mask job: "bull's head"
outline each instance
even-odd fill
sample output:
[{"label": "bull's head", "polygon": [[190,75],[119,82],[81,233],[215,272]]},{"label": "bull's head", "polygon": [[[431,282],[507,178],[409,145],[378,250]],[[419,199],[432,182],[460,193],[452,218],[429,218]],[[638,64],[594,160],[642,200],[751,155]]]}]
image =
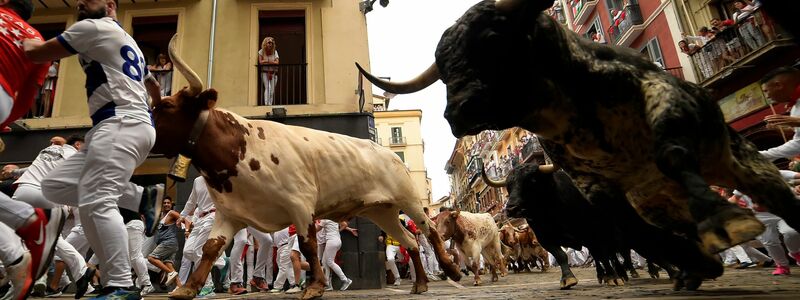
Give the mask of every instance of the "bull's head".
[{"label": "bull's head", "polygon": [[510,247],[512,247],[516,245],[518,241],[517,240],[514,226],[509,223],[506,223],[506,224],[502,226],[499,232],[500,236],[500,240],[506,245]]},{"label": "bull's head", "polygon": [[456,137],[478,133],[486,129],[504,129],[535,120],[536,114],[549,106],[549,100],[555,97],[554,86],[544,76],[552,75],[559,69],[548,66],[548,60],[560,54],[546,34],[537,34],[542,27],[558,26],[556,22],[551,21],[541,11],[552,5],[552,1],[538,0],[508,0],[500,1],[486,0],[473,6],[452,26],[443,33],[435,54],[437,61],[418,77],[410,81],[397,83],[379,79],[358,67],[368,80],[382,89],[395,94],[410,93],[420,90],[440,79],[446,84],[448,101],[444,115],[450,124],[452,132]]},{"label": "bull's head", "polygon": [[435,217],[436,229],[442,236],[442,239],[445,240],[449,239],[455,235],[456,231],[456,222],[460,215],[460,211],[445,211],[440,213]]},{"label": "bull's head", "polygon": [[177,35],[174,35],[169,44],[169,54],[174,66],[189,82],[189,87],[184,87],[176,94],[153,101],[153,118],[155,122],[156,136],[156,142],[151,152],[173,157],[180,153],[188,154],[188,141],[191,130],[201,111],[213,108],[217,99],[217,92],[212,89],[203,91],[203,85],[199,77],[178,55],[175,48]]},{"label": "bull's head", "polygon": [[[529,194],[524,191],[531,189],[546,191],[548,188],[552,188],[552,174],[557,168],[553,165],[524,164],[511,171],[507,178],[501,181],[505,186],[509,194],[509,199],[505,208],[507,216],[511,217],[522,218],[526,217],[530,211],[536,209],[533,206],[534,201],[527,201],[524,196]],[[489,186],[497,186],[490,182],[487,182]],[[546,198],[549,195],[541,195]]]}]

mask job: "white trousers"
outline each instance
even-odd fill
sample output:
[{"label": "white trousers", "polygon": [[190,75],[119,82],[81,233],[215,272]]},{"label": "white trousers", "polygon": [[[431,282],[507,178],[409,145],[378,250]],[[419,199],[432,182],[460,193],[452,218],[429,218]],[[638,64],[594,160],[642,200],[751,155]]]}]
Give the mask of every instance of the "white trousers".
[{"label": "white trousers", "polygon": [[322,263],[325,276],[327,282],[329,287],[332,287],[331,282],[331,271],[333,271],[342,282],[346,282],[347,278],[339,265],[335,261],[335,257],[342,244],[341,240],[338,239],[326,240],[324,251],[323,249],[322,253],[323,253],[321,264]]},{"label": "white trousers", "polygon": [[278,257],[277,261],[279,270],[274,283],[274,287],[279,289],[282,288],[287,279],[291,287],[296,284],[296,280],[294,276],[294,272],[292,267],[291,256],[291,250],[294,243],[294,239],[290,238],[288,243],[278,247],[277,253]]},{"label": "white trousers", "polygon": [[[396,280],[400,280],[400,275],[396,263],[397,257],[398,255],[402,256],[400,250],[400,246],[390,245],[386,245],[386,257],[387,259],[386,264],[386,268],[390,270],[394,276]],[[412,281],[415,281],[416,278],[415,269],[412,261],[409,261],[408,266],[409,264],[410,276]]]},{"label": "white trousers", "polygon": [[424,261],[424,266],[426,270],[426,273],[430,275],[439,273],[441,271],[435,256],[434,250],[428,239],[424,235],[420,235],[418,239],[420,246],[422,257]]},{"label": "white trousers", "polygon": [[[4,123],[10,115],[14,102],[13,98],[0,86],[0,124]],[[0,131],[4,130],[0,127]]]},{"label": "white trousers", "polygon": [[140,288],[146,286],[151,285],[149,274],[146,265],[146,260],[143,254],[142,249],[144,242],[145,235],[144,234],[144,223],[140,220],[132,220],[126,224],[126,228],[128,236],[129,246],[129,254],[132,267],[137,277],[137,284]]},{"label": "white trousers", "polygon": [[[194,227],[185,242],[183,252],[183,256],[179,273],[179,277],[182,283],[185,283],[188,279],[189,273],[192,263],[196,264],[194,269],[198,266],[203,253],[202,248],[208,239],[214,220],[213,214],[212,214],[200,219],[194,223]],[[223,256],[219,256],[213,265],[219,268],[223,268],[225,264]],[[207,282],[207,286],[211,277],[209,276]]]},{"label": "white trousers", "polygon": [[800,234],[789,226],[783,219],[769,212],[756,212],[755,217],[765,225],[766,229],[758,238],[764,246],[777,265],[788,267],[789,262],[781,244],[780,235],[783,235],[783,240],[789,253],[796,253],[800,252]]},{"label": "white trousers", "polygon": [[273,241],[271,235],[257,230],[251,227],[241,230],[234,235],[233,244],[230,260],[230,273],[231,283],[241,283],[243,275],[243,266],[241,258],[247,239],[247,232],[259,243],[259,249],[255,259],[255,270],[252,272],[248,272],[248,277],[254,276],[264,278],[268,284],[273,282]]},{"label": "white trousers", "polygon": [[[63,207],[45,199],[40,186],[32,184],[23,183],[18,186],[12,199],[17,202],[23,205],[32,207],[22,209],[20,213],[23,214],[28,211],[33,211],[33,207],[47,209],[57,209]],[[86,263],[83,256],[75,247],[60,236],[57,239],[54,255],[58,257],[58,260],[66,263],[73,279],[80,278],[86,270]],[[19,209],[18,205],[14,205],[15,209]]]},{"label": "white trousers", "polygon": [[275,87],[278,79],[278,76],[274,74],[273,75],[271,80],[269,80],[266,71],[261,73],[262,82],[264,85],[263,97],[265,104],[263,105],[272,105],[274,102]]},{"label": "white trousers", "polygon": [[79,207],[81,211],[80,217],[87,238],[103,266],[101,281],[105,287],[127,287],[133,285],[131,277],[127,232],[118,208],[122,207],[134,211],[138,211],[142,188],[129,182],[135,168],[145,160],[155,141],[155,130],[151,125],[129,118],[116,116],[105,120],[93,127],[86,135],[86,141],[81,150],[66,160],[42,181],[42,191],[47,199],[56,203]]},{"label": "white trousers", "polygon": [[[9,266],[23,255],[26,251],[23,247],[21,239],[17,235],[14,230],[4,223],[0,223],[0,260],[5,266]],[[8,197],[4,194],[0,193],[0,197]]]}]

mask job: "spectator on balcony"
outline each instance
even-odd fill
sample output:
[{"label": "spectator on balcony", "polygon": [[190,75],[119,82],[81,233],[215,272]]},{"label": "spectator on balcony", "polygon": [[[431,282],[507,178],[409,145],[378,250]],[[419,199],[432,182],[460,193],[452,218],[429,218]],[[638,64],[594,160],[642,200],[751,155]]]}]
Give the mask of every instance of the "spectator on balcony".
[{"label": "spectator on balcony", "polygon": [[42,94],[40,98],[40,106],[34,109],[42,108],[42,110],[37,113],[35,117],[42,117],[46,118],[51,116],[51,109],[53,101],[53,93],[58,72],[59,62],[57,61],[53,61],[50,66],[42,88]]},{"label": "spectator on balcony", "polygon": [[158,81],[160,85],[160,92],[162,97],[165,96],[171,95],[172,77],[172,65],[168,58],[168,56],[162,53],[157,56],[155,65],[148,66],[149,71],[156,71],[152,73]]},{"label": "spectator on balcony", "polygon": [[693,44],[689,44],[686,40],[680,40],[678,44],[681,51],[682,52],[688,55],[691,55],[696,52],[698,48],[697,45]]},{"label": "spectator on balcony", "polygon": [[764,36],[757,26],[753,14],[755,12],[756,8],[743,0],[736,0],[732,3],[737,10],[734,12],[733,17],[737,24],[739,24],[739,32],[747,45],[751,50],[755,50],[762,45],[766,43]]},{"label": "spectator on balcony", "polygon": [[278,78],[277,73],[278,67],[274,65],[279,64],[279,55],[276,49],[276,43],[274,37],[266,36],[261,44],[261,48],[258,52],[258,57],[259,65],[269,65],[265,67],[261,67],[261,78],[264,90],[263,93],[264,105],[272,105],[274,101],[275,88]]}]

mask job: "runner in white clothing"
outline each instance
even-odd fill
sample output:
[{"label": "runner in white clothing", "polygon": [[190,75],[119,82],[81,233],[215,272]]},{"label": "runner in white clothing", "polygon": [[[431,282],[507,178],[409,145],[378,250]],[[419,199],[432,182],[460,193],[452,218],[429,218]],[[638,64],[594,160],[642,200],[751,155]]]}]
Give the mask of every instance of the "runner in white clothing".
[{"label": "runner in white clothing", "polygon": [[[344,226],[340,228],[340,224],[331,220],[325,219],[321,219],[319,225],[324,233],[325,247],[322,253],[322,264],[324,269],[327,285],[326,290],[333,290],[333,287],[331,283],[331,270],[338,276],[342,283],[340,290],[345,290],[352,284],[352,280],[346,277],[340,266],[335,261],[335,257],[342,245],[341,237],[339,231],[349,227]],[[357,232],[352,231],[357,237]]]},{"label": "runner in white clothing", "polygon": [[94,126],[87,134],[85,147],[48,175],[41,184],[46,199],[59,203],[82,208],[82,223],[86,236],[105,269],[100,280],[105,288],[99,297],[134,298],[140,293],[129,288],[133,285],[128,248],[127,232],[119,211],[120,207],[142,213],[145,217],[146,233],[153,234],[161,208],[160,198],[164,188],[148,189],[143,200],[137,197],[137,187],[129,182],[135,168],[145,160],[155,141],[155,132],[149,111],[148,94],[155,99],[161,99],[157,81],[147,71],[143,54],[132,37],[124,31],[116,20],[117,3],[113,0],[77,0],[78,21],[57,37],[46,42],[29,39],[22,42],[26,53],[31,60],[40,62],[51,61],[77,54],[85,73],[89,112]]},{"label": "runner in white clothing", "polygon": [[[34,207],[49,210],[62,209],[62,206],[46,200],[42,194],[41,187],[41,182],[44,177],[80,149],[84,140],[79,136],[71,136],[67,141],[62,137],[51,137],[51,145],[42,150],[29,167],[12,171],[16,173],[22,173],[15,183],[18,187],[13,196],[13,201],[0,205],[5,208],[0,209],[0,218],[4,221],[11,219],[20,219],[21,216],[25,216],[34,211]],[[81,297],[89,290],[89,279],[95,274],[87,269],[84,257],[69,243],[59,235],[56,244],[55,253],[61,262],[61,267],[66,262],[69,267],[72,277],[76,279],[77,290],[75,294]],[[55,276],[45,291],[45,295],[51,295],[60,294],[59,281],[55,281]],[[12,211],[12,215],[7,215],[8,211]]]},{"label": "runner in white clothing", "polygon": [[[208,192],[206,181],[201,175],[194,179],[192,191],[181,213],[181,217],[178,221],[179,224],[184,223],[186,228],[191,228],[190,233],[185,242],[183,250],[183,256],[179,276],[181,284],[185,283],[189,275],[189,268],[194,262],[196,270],[203,253],[202,248],[208,238],[211,231],[214,220],[216,209],[211,197]],[[209,296],[213,291],[213,282],[210,276],[209,276],[204,287],[200,291],[199,296],[204,297]],[[221,270],[225,267],[225,259],[219,256],[214,266]],[[193,222],[188,219],[193,216],[195,218]]]}]

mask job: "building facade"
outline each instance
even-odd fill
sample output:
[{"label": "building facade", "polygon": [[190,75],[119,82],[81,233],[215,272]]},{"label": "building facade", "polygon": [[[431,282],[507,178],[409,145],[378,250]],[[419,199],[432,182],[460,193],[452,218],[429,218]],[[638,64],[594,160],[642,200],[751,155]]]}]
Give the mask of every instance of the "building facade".
[{"label": "building facade", "polygon": [[502,212],[508,199],[508,191],[504,188],[498,188],[487,186],[481,176],[480,169],[482,164],[487,175],[491,178],[505,177],[513,168],[526,162],[545,163],[544,151],[533,134],[517,127],[499,131],[487,130],[475,136],[466,136],[457,140],[445,169],[451,180],[451,189],[450,200],[453,208],[473,212],[486,212],[492,214],[498,221],[506,218]]},{"label": "building facade", "polygon": [[387,110],[390,101],[384,97],[375,96],[373,103],[376,133],[376,142],[382,146],[390,149],[398,155],[408,168],[417,189],[418,196],[423,206],[430,207],[432,203],[431,194],[431,181],[427,174],[427,170],[424,163],[424,144],[421,131],[422,110]]},{"label": "building facade", "polygon": [[689,59],[678,55],[677,43],[681,38],[682,29],[677,17],[678,11],[675,0],[558,0],[566,17],[566,25],[573,31],[596,42],[605,44],[632,48],[638,51],[645,57],[666,71],[680,78],[694,81],[694,70],[683,66],[690,66]]},{"label": "building facade", "polygon": [[[750,14],[736,15],[736,9],[731,0],[710,1],[688,0],[676,3],[682,13],[678,15],[683,27],[693,32],[698,32],[702,26],[719,30],[712,40],[698,42],[689,54],[682,54],[690,58],[697,77],[696,82],[710,91],[714,100],[718,102],[728,123],[752,142],[760,149],[766,149],[783,143],[794,135],[792,128],[778,130],[766,128],[763,120],[766,115],[788,113],[790,108],[782,104],[771,106],[758,81],[768,72],[778,67],[796,64],[800,57],[800,48],[792,40],[790,35],[777,24],[773,22],[771,17],[759,8],[759,2],[751,3],[756,10]],[[729,23],[715,29],[710,22],[714,19]],[[784,164],[784,160],[777,163]]]}]

